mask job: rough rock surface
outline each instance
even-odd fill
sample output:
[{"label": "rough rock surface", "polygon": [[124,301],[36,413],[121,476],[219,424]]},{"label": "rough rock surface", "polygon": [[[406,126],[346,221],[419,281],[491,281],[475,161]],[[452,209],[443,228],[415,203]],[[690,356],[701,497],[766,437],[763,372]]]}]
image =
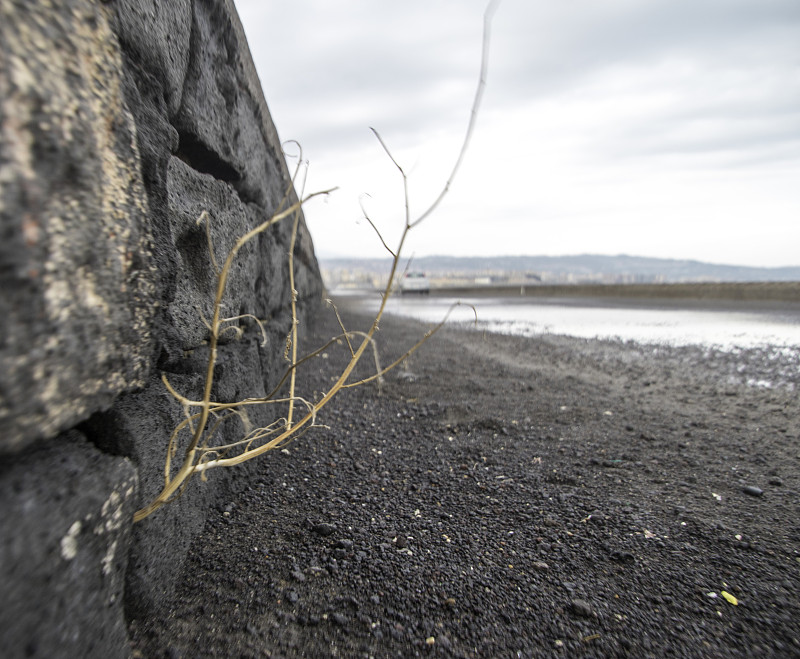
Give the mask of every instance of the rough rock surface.
[{"label": "rough rock surface", "polygon": [[124,580],[131,527],[130,520],[136,506],[137,474],[129,459],[102,454],[77,431],[71,430],[34,450],[6,460],[0,468],[0,499],[3,503],[3,539],[0,543],[0,580],[3,596],[0,612],[3,657],[42,656],[80,657],[119,655],[126,644],[126,631],[123,613]]},{"label": "rough rock surface", "polygon": [[39,438],[51,436],[109,404],[121,391],[141,386],[150,368],[155,269],[151,255],[147,197],[144,190],[134,122],[124,97],[121,55],[103,10],[92,2],[60,3],[44,12],[38,3],[3,4],[2,29],[3,58],[0,62],[0,225],[3,234],[0,243],[0,316],[2,320],[0,415],[4,429],[0,450],[16,450]]},{"label": "rough rock surface", "polygon": [[[144,505],[161,489],[167,440],[183,414],[160,381],[163,372],[183,395],[198,397],[205,370],[207,331],[203,319],[211,315],[215,277],[210,248],[220,263],[237,238],[297,199],[232,0],[140,0],[40,2],[5,1],[0,9],[0,350],[0,414],[4,430],[0,446],[10,464],[0,482],[28,473],[32,482],[15,495],[19,510],[0,521],[6,597],[0,606],[0,636],[5,656],[126,656],[121,598],[127,612],[157,610],[172,591],[188,546],[216,502],[242,487],[249,469],[228,470],[192,484],[182,498],[131,529],[131,511]],[[226,334],[216,365],[214,397],[224,401],[263,394],[275,385],[285,369],[283,351],[290,324],[288,270],[291,224],[283,221],[257,237],[238,254],[223,301],[224,316],[251,314],[265,321],[267,347],[256,323],[240,319],[241,339]],[[30,571],[18,569],[19,547],[37,536],[65,538],[85,534],[94,503],[112,496],[112,474],[138,481],[136,491],[126,492],[114,560],[103,562],[102,547],[67,561],[50,542]],[[309,233],[302,222],[295,251],[295,285],[303,315],[319,301],[321,284]],[[11,615],[17,608],[40,612],[39,628],[47,624],[54,632],[32,638],[34,626]],[[51,467],[54,454],[71,464],[87,463],[77,486],[65,470]],[[103,574],[106,581],[72,579],[63,589],[59,584],[79,567],[84,573]],[[48,507],[48,492],[59,497],[59,507]],[[17,579],[34,580],[38,587],[25,589]],[[60,642],[62,623],[73,644]],[[82,643],[91,628],[96,646]],[[221,436],[234,437],[233,423]],[[19,513],[26,521],[17,535]],[[208,225],[196,222],[205,211]]]}]

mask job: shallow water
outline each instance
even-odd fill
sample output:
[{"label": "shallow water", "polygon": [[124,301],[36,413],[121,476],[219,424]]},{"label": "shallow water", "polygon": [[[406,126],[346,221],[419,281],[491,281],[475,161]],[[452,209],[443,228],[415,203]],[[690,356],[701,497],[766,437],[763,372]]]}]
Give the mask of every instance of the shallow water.
[{"label": "shallow water", "polygon": [[[637,305],[636,301],[614,302],[600,299],[480,298],[459,300],[436,297],[398,297],[390,298],[386,312],[437,324],[450,312],[447,324],[518,336],[564,336],[624,343],[627,357],[650,355],[700,365],[722,384],[740,383],[759,388],[783,388],[793,391],[800,389],[800,305],[761,307],[755,304],[734,306],[696,301],[659,306],[651,301]],[[349,304],[369,313],[378,309],[379,295],[345,295]]]},{"label": "shallow water", "polygon": [[[800,349],[800,307],[789,305],[785,309],[735,308],[704,308],[695,303],[682,307],[676,306],[638,305],[634,302],[611,304],[599,299],[585,300],[514,298],[483,298],[461,299],[461,306],[451,307],[460,300],[438,297],[396,297],[390,299],[386,312],[430,322],[438,322],[452,309],[448,321],[453,324],[475,324],[477,311],[477,328],[493,332],[523,336],[553,334],[592,339],[609,339],[676,346],[698,345],[726,350],[771,346]],[[377,308],[377,295],[354,298],[360,307],[371,310]]]}]

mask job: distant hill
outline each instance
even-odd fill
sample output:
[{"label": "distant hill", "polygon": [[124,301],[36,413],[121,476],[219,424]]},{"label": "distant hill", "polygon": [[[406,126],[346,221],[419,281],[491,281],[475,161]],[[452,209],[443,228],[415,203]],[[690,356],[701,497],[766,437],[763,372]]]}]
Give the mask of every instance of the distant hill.
[{"label": "distant hill", "polygon": [[[663,259],[622,255],[611,256],[584,254],[571,256],[516,256],[470,257],[434,256],[414,258],[411,268],[436,276],[458,275],[479,276],[524,275],[532,279],[552,282],[567,281],[672,282],[765,282],[800,281],[800,266],[771,268],[713,264],[690,260]],[[386,272],[390,264],[390,259],[369,259],[337,258],[319,260],[323,270],[346,270],[377,273]]]}]

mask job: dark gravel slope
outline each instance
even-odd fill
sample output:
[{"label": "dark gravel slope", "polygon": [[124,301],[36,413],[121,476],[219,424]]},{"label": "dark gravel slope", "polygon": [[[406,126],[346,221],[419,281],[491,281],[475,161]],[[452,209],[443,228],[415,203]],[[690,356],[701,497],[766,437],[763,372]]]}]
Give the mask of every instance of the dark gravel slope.
[{"label": "dark gravel slope", "polygon": [[[374,385],[345,392],[319,420],[329,428],[315,428],[287,449],[263,458],[260,480],[218,510],[188,556],[183,585],[169,615],[130,621],[134,654],[146,657],[451,657],[787,657],[800,655],[800,437],[795,370],[783,368],[773,389],[747,385],[782,370],[758,350],[734,355],[696,349],[670,349],[552,337],[520,339],[445,329],[385,382],[380,395]],[[379,342],[384,363],[425,329],[409,320],[385,319]],[[305,392],[324,390],[345,355],[341,349],[315,359],[303,377]],[[336,333],[335,324],[325,319],[316,330],[321,338]]]}]

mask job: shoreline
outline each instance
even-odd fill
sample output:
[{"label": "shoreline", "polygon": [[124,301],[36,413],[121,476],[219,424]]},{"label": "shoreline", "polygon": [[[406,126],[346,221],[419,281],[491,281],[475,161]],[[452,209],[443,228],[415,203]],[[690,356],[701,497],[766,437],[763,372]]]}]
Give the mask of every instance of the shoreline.
[{"label": "shoreline", "polygon": [[[792,309],[800,309],[800,282],[755,282],[733,283],[717,283],[614,284],[569,284],[551,285],[534,283],[528,284],[470,286],[442,286],[432,287],[428,295],[435,297],[457,298],[462,297],[482,298],[491,297],[525,300],[529,299],[561,301],[565,303],[586,304],[600,304],[649,306],[704,307],[781,309],[787,306]],[[331,295],[377,295],[383,292],[376,289],[335,289]],[[416,297],[412,293],[406,297]]]},{"label": "shoreline", "polygon": [[438,296],[486,296],[578,298],[605,298],[652,300],[730,301],[735,302],[787,302],[800,305],[800,282],[747,282],[743,283],[675,283],[653,284],[571,284],[559,285],[533,284],[462,287],[451,287],[432,288],[430,294]]},{"label": "shoreline", "polygon": [[[719,347],[728,350],[772,347],[782,352],[789,348],[800,348],[800,305],[766,301],[739,302],[715,300],[674,300],[662,301],[637,298],[578,298],[492,297],[462,298],[406,295],[392,297],[385,312],[390,316],[411,317],[434,323],[440,321],[452,308],[455,312],[447,323],[450,327],[473,325],[475,318],[469,307],[477,313],[477,326],[491,331],[528,336],[556,334],[586,338],[604,338],[658,345]],[[380,299],[378,293],[334,295],[336,303],[352,311],[375,312]],[[461,310],[450,307],[460,302]]]},{"label": "shoreline", "polygon": [[[380,390],[374,385],[348,390],[319,416],[322,426],[261,462],[257,479],[210,516],[205,532],[189,550],[179,591],[168,615],[130,621],[134,649],[144,656],[363,656],[522,657],[559,656],[715,657],[786,656],[799,652],[800,529],[794,517],[800,503],[800,428],[794,391],[754,387],[727,378],[737,359],[679,347],[658,353],[633,345],[555,336],[524,338],[444,328],[387,378]],[[383,320],[377,341],[383,363],[389,363],[422,336],[430,324],[394,317]],[[311,361],[300,380],[307,391],[324,391],[347,358],[342,345]],[[340,332],[331,310],[321,310],[307,349]],[[372,320],[347,310],[339,309],[348,328],[364,329]],[[735,606],[721,595],[722,589],[737,599]],[[370,373],[366,361],[355,376]]]}]

